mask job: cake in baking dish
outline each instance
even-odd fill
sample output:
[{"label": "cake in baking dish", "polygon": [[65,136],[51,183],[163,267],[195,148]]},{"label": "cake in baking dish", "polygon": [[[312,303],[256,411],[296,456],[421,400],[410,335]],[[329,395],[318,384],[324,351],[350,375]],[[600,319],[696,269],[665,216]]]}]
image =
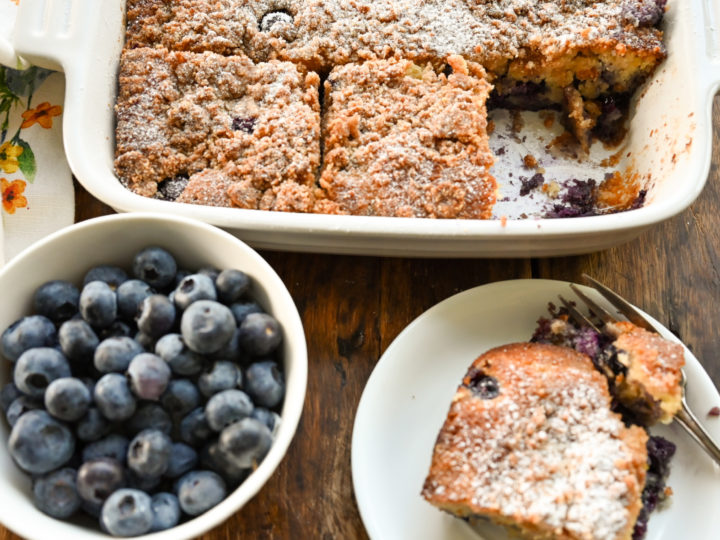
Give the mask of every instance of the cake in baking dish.
[{"label": "cake in baking dish", "polygon": [[421,495],[433,505],[460,518],[489,520],[524,538],[543,539],[614,540],[631,538],[643,504],[641,496],[645,483],[648,458],[646,432],[639,426],[626,426],[619,415],[611,410],[611,400],[606,379],[596,370],[588,357],[571,349],[548,344],[518,343],[491,349],[474,361],[452,399],[449,412],[437,438],[429,471]]},{"label": "cake in baking dish", "polygon": [[254,63],[244,56],[223,56],[212,53],[169,52],[163,49],[140,48],[124,50],[120,63],[116,137],[116,172],[129,188],[142,195],[207,205],[302,212],[312,210],[314,186],[320,159],[319,127],[318,76],[287,62]]},{"label": "cake in baking dish", "polygon": [[488,171],[493,162],[488,144],[485,104],[490,87],[481,66],[466,63],[460,55],[448,58],[450,69],[448,75],[435,73],[431,66],[423,68],[408,60],[376,60],[333,68],[325,84],[325,114],[323,122],[324,159],[315,211],[338,214],[489,219],[496,196],[496,182]]},{"label": "cake in baking dish", "polygon": [[533,337],[533,341],[570,347],[590,356],[597,367],[609,380],[611,392],[617,404],[617,409],[634,422],[644,426],[650,426],[658,422],[667,424],[682,407],[682,368],[684,364],[684,354],[682,346],[628,322],[609,323],[606,336],[587,327],[579,328],[572,323],[564,309],[551,306],[550,317],[541,319]]},{"label": "cake in baking dish", "polygon": [[[167,196],[183,190],[181,201],[244,208],[399,216],[486,218],[494,201],[486,168],[487,144],[448,137],[433,151],[418,137],[432,130],[411,119],[412,130],[395,123],[377,132],[378,139],[388,139],[384,156],[369,141],[383,116],[371,117],[383,108],[365,100],[360,120],[362,142],[339,139],[336,127],[353,117],[352,109],[340,110],[338,105],[435,85],[446,94],[459,91],[459,79],[490,90],[487,106],[534,110],[548,108],[563,110],[566,125],[585,149],[595,137],[610,141],[621,133],[630,96],[666,56],[659,24],[665,10],[665,0],[127,0],[126,38],[117,108],[119,141],[126,140],[128,96],[134,79],[128,75],[128,64],[154,81],[163,76],[164,63],[153,60],[146,66],[159,66],[159,74],[153,75],[133,61],[129,50],[175,59],[204,57],[208,70],[240,65],[253,76],[263,73],[260,87],[248,82],[244,90],[257,105],[264,85],[281,85],[295,68],[288,94],[306,104],[300,117],[288,111],[292,133],[277,131],[277,176],[291,171],[287,193],[280,194],[265,153],[258,171],[244,149],[239,155],[205,145],[193,150],[191,169],[150,166],[144,159],[128,159],[123,148],[118,148],[117,172],[122,181],[139,194],[154,197],[153,186],[163,182]],[[322,122],[327,140],[316,138],[320,102],[311,94],[318,80],[331,76],[345,93],[331,86]],[[401,65],[415,65],[423,80],[410,73],[394,79],[399,88],[388,88],[381,80],[354,85],[364,72],[377,68],[380,80]],[[411,187],[406,194],[397,193],[398,167],[406,167],[411,184],[422,177],[423,187]],[[474,129],[487,123],[475,110],[456,117],[471,122]],[[285,106],[283,96],[262,105],[277,112]],[[461,57],[467,66],[483,66],[461,73],[452,67]],[[417,109],[419,96],[411,93],[399,100]],[[384,163],[388,165],[387,178],[368,172]],[[478,182],[485,185],[478,193],[484,203],[469,200]],[[350,168],[340,165],[345,152],[354,160]],[[244,184],[239,184],[237,174],[252,167]],[[241,145],[257,146],[253,133]],[[146,151],[140,139],[132,148],[139,153]],[[309,186],[317,189],[319,204],[315,205]],[[239,103],[246,101],[242,93],[228,99]],[[158,180],[156,172],[165,168],[169,174]],[[325,142],[332,151],[318,152]],[[359,179],[365,184],[352,186],[348,183]],[[350,201],[357,194],[370,199]],[[357,87],[357,97],[345,95]],[[194,104],[199,109],[205,106],[201,99]],[[488,134],[475,133],[478,142]],[[303,164],[298,154],[308,152]],[[203,91],[213,92],[211,81]],[[279,155],[288,147],[291,156]],[[466,125],[456,127],[466,135]],[[386,182],[386,192],[376,191]],[[289,139],[300,144],[284,145]]]}]

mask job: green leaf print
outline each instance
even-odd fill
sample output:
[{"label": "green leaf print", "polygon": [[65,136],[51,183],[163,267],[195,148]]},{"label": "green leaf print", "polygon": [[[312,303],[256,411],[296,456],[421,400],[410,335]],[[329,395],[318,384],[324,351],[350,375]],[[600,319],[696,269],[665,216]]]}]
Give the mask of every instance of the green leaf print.
[{"label": "green leaf print", "polygon": [[37,170],[36,160],[33,152],[28,143],[21,139],[18,139],[17,144],[23,148],[23,152],[17,157],[18,161],[19,167],[28,183],[33,183],[34,181]]}]

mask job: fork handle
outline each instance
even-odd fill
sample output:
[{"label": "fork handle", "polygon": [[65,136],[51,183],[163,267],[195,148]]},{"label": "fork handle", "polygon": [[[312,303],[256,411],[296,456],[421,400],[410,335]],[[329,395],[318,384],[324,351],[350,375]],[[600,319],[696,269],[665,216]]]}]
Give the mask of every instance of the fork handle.
[{"label": "fork handle", "polygon": [[713,459],[720,466],[720,447],[716,444],[691,411],[684,398],[682,400],[682,408],[674,417],[678,422],[686,431]]}]

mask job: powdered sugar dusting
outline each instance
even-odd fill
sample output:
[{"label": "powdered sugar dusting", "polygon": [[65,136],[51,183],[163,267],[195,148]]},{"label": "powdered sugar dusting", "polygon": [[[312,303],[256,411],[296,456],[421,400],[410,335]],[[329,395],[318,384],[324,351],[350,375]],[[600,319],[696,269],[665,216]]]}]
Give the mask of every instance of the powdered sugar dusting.
[{"label": "powdered sugar dusting", "polygon": [[[305,63],[314,69],[328,70],[335,65],[375,57],[383,58],[397,54],[415,60],[439,61],[451,54],[461,54],[470,60],[504,66],[508,59],[521,57],[524,49],[535,49],[550,57],[565,53],[568,49],[602,45],[612,48],[619,40],[627,48],[662,48],[660,34],[652,28],[646,28],[634,13],[639,0],[557,0],[553,1],[525,0],[256,0],[241,2],[234,0],[180,0],[172,6],[157,0],[128,0],[128,43],[133,47],[150,45],[153,39],[170,48],[198,51],[209,50],[223,54],[247,54],[258,62],[277,57]],[[282,19],[282,23],[265,28],[262,21],[271,13],[284,13],[273,17]]]},{"label": "powdered sugar dusting", "polygon": [[500,396],[490,400],[478,399],[466,385],[459,388],[436,446],[431,469],[423,493],[427,499],[447,509],[465,508],[463,515],[475,514],[510,518],[520,525],[569,538],[614,540],[630,530],[639,512],[639,494],[644,483],[645,445],[646,436],[640,428],[626,428],[618,416],[610,411],[610,399],[604,379],[594,371],[589,359],[576,353],[545,345],[517,344],[491,351],[476,361],[472,368],[496,377],[500,385]]}]

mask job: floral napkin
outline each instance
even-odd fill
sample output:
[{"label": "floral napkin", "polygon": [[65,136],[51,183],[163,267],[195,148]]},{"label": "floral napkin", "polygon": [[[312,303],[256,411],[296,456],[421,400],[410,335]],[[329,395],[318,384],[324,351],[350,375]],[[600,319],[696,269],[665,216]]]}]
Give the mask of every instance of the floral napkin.
[{"label": "floral napkin", "polygon": [[[62,118],[65,84],[63,75],[35,67],[20,71],[0,66],[0,193],[2,204],[0,211],[0,265],[34,242],[74,221],[74,193],[71,174],[65,157],[62,139]],[[14,16],[16,0],[0,0],[0,20],[6,20],[6,16]],[[0,35],[0,41],[10,42],[8,35]],[[8,31],[4,22],[0,27],[0,32]]]}]

